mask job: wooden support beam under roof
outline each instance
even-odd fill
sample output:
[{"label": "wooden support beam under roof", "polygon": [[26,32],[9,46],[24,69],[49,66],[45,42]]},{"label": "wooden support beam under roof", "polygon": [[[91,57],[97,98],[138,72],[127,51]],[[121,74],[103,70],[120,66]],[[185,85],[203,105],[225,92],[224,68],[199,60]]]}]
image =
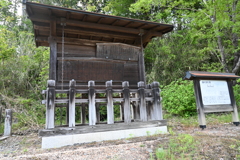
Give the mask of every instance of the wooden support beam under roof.
[{"label": "wooden support beam under roof", "polygon": [[[127,18],[89,12],[53,6],[30,2],[27,2],[26,4],[28,16],[34,25],[35,37],[52,36],[61,36],[58,35],[62,28],[61,23],[61,19],[64,18],[66,19],[66,23],[65,38],[82,38],[87,39],[87,34],[89,39],[92,35],[92,41],[97,40],[107,42],[112,42],[112,38],[120,42],[127,44],[139,46],[140,35],[139,37],[140,30],[143,30],[143,42],[145,47],[150,40],[154,37],[161,36],[166,33],[172,31],[173,27],[172,25],[158,23]],[[38,42],[37,45],[41,47],[42,43],[45,47],[46,43]],[[53,23],[51,17],[56,17]]]}]

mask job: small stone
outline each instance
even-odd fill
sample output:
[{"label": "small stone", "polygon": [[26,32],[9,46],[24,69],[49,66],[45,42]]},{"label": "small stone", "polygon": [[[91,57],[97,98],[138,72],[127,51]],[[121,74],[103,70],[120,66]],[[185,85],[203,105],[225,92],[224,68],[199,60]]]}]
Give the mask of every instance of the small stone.
[{"label": "small stone", "polygon": [[148,151],[146,152],[152,153],[154,151],[150,148],[145,149]]}]

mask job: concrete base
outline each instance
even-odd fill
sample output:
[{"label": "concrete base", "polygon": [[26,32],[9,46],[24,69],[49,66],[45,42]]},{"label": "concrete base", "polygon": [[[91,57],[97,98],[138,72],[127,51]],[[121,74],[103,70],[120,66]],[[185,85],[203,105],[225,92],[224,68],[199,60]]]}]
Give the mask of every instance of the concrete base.
[{"label": "concrete base", "polygon": [[111,131],[97,132],[91,133],[77,134],[65,135],[61,135],[46,137],[42,137],[42,147],[43,149],[52,148],[56,148],[64,146],[77,144],[80,143],[85,143],[103,141],[110,140],[114,140],[126,138],[131,138],[136,137],[147,136],[157,134],[162,134],[167,133],[167,126],[160,126],[158,127],[150,127],[134,129],[119,130]]}]

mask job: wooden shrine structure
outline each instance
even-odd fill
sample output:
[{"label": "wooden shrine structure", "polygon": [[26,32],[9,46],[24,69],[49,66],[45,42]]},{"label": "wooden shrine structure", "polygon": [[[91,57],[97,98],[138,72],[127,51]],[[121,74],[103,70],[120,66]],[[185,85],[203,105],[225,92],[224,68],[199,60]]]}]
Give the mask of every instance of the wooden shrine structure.
[{"label": "wooden shrine structure", "polygon": [[[146,83],[143,48],[155,37],[159,37],[168,32],[172,31],[173,26],[171,25],[126,18],[95,13],[29,2],[26,2],[26,11],[29,18],[33,23],[36,45],[50,47],[49,77],[48,84],[48,88],[42,92],[47,97],[43,102],[46,106],[46,129],[51,129],[55,128],[55,109],[58,107],[67,108],[67,127],[74,127],[78,125],[84,125],[87,121],[91,127],[100,123],[99,112],[99,106],[105,105],[107,109],[107,124],[112,124],[117,123],[114,119],[114,105],[120,105],[122,122],[126,124],[136,121],[145,122],[154,120],[159,121],[163,120],[162,113],[159,84],[158,81],[148,85]],[[76,124],[76,107],[80,107],[81,111],[81,124]],[[66,94],[68,97],[62,98],[60,94]],[[88,110],[88,117],[86,120],[86,110]],[[98,96],[101,94],[105,96]]]}]

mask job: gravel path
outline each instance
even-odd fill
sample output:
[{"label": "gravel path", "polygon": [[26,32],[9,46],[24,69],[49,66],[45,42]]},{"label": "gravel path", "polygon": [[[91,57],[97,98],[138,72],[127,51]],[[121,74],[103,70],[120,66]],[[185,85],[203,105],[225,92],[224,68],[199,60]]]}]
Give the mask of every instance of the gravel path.
[{"label": "gravel path", "polygon": [[[17,159],[37,160],[39,159],[48,160],[63,159],[70,160],[68,159],[87,160],[103,160],[107,159],[114,160],[145,160],[150,159],[151,155],[159,145],[159,144],[168,143],[168,140],[174,135],[168,134],[136,138],[124,139],[112,141],[97,142],[64,147],[52,149],[41,149],[41,138],[37,137],[37,133],[32,133],[27,135],[21,136],[13,136],[7,139],[0,142],[0,159],[6,160]],[[221,125],[209,126],[204,131],[197,127],[186,127],[179,125],[173,126],[172,129],[175,133],[180,134],[190,134],[196,136],[199,141],[200,141],[202,146],[201,151],[204,155],[205,159],[215,159],[222,160],[235,159],[233,157],[240,154],[240,149],[232,153],[232,151],[228,149],[230,145],[236,145],[234,144],[228,144],[229,141],[234,139],[238,142],[235,143],[240,143],[240,126],[235,126],[231,124],[223,124]]]}]

